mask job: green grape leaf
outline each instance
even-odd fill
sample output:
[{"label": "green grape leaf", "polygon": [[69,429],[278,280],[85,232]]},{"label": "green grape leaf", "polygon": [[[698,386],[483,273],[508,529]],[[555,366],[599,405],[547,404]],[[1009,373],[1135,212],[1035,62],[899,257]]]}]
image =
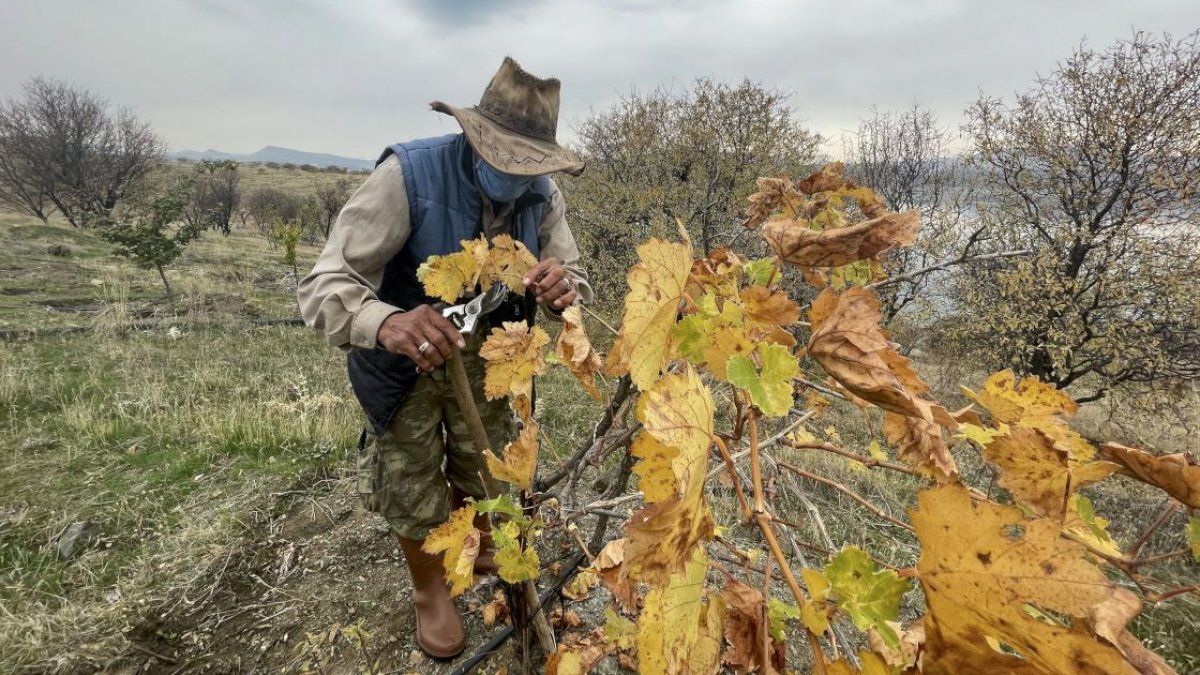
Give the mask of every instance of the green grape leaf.
[{"label": "green grape leaf", "polygon": [[829,581],[831,593],[838,606],[846,612],[857,627],[863,630],[874,628],[889,646],[899,647],[899,637],[888,622],[898,620],[901,597],[909,590],[909,581],[900,578],[894,570],[878,570],[866,552],[856,547],[848,546],[839,551],[825,568],[825,575]]},{"label": "green grape leaf", "polygon": [[508,521],[498,528],[493,528],[493,535],[496,548],[494,559],[497,564],[499,576],[508,583],[518,583],[529,580],[538,578],[540,561],[535,549],[531,546],[522,547],[519,538],[519,527],[512,521]]},{"label": "green grape leaf", "polygon": [[777,417],[786,415],[791,408],[794,388],[792,380],[799,371],[799,366],[796,358],[785,346],[774,344],[760,344],[757,350],[762,363],[762,370],[758,370],[749,358],[739,355],[731,356],[727,362],[726,371],[730,382],[748,392],[753,403],[768,417]]},{"label": "green grape leaf", "polygon": [[800,608],[795,603],[788,603],[775,598],[770,598],[768,606],[769,630],[771,637],[778,642],[786,642],[786,621],[791,620],[797,620],[801,618]]},{"label": "green grape leaf", "polygon": [[750,284],[755,285],[769,286],[774,281],[778,279],[778,269],[775,257],[771,257],[754,260],[744,264],[743,269]]}]

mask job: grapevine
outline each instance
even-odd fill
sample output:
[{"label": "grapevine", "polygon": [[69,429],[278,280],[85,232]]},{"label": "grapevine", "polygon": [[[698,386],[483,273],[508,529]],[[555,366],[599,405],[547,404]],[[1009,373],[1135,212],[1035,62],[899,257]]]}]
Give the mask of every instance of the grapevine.
[{"label": "grapevine", "polygon": [[[1117,444],[1094,445],[1069,427],[1077,406],[1066,394],[1038,380],[998,371],[965,393],[973,404],[956,412],[943,406],[883,328],[875,290],[888,282],[882,261],[890,250],[914,243],[919,214],[889,212],[873,191],[845,179],[837,163],[801,180],[761,178],[742,225],[759,231],[773,256],[750,260],[724,248],[698,259],[682,227],[680,241],[650,240],[639,246],[616,339],[604,360],[586,335],[582,310],[569,308],[552,351],[578,379],[583,392],[607,404],[594,436],[559,470],[538,478],[538,426],[531,401],[531,379],[548,368],[549,336],[540,328],[512,322],[494,329],[480,353],[488,361],[487,396],[510,398],[524,428],[516,441],[486,459],[493,476],[520,491],[519,500],[501,494],[457,511],[429,540],[446,555],[447,578],[457,593],[470,587],[479,534],[471,523],[476,512],[491,514],[501,578],[509,584],[534,582],[544,575],[535,544],[556,532],[576,543],[588,564],[561,591],[570,600],[604,592],[612,597],[603,625],[572,629],[546,658],[545,671],[562,674],[587,672],[607,656],[640,673],[784,672],[788,635],[802,635],[810,671],[818,673],[1169,673],[1173,670],[1126,629],[1143,605],[1197,592],[1200,585],[1168,588],[1146,572],[1157,563],[1200,555],[1200,468],[1185,454],[1161,456]],[[797,541],[797,525],[776,512],[781,495],[800,502],[811,483],[835,490],[921,547],[914,564],[897,569],[858,547]],[[528,254],[518,242],[475,241],[458,253],[428,261],[421,272],[431,296],[454,297],[480,284],[507,280]],[[1080,488],[1121,476],[1164,493],[1167,504],[1139,539],[1122,548]],[[915,503],[904,517],[888,513],[847,485],[796,459],[823,454],[860,470],[896,472],[922,481]],[[833,397],[856,405],[878,433],[864,453],[806,430]],[[721,535],[732,523],[717,523],[708,500],[718,488],[736,496],[740,520],[758,529],[765,555],[736,548]],[[1140,556],[1142,547],[1173,513],[1189,509],[1188,547],[1164,555]],[[995,489],[974,488],[962,475],[959,456],[974,453],[995,472]],[[577,487],[584,472],[612,466],[595,501],[580,505]],[[606,532],[615,508],[636,507],[613,539]],[[922,615],[901,622],[900,605],[918,591]],[[797,277],[817,295],[804,307],[792,297]],[[581,522],[597,517],[590,539],[583,536]]]}]

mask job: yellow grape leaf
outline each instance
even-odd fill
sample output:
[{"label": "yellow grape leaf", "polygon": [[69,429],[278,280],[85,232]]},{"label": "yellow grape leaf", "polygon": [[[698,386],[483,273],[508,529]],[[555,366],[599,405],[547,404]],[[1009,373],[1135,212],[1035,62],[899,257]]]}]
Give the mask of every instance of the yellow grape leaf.
[{"label": "yellow grape leaf", "polygon": [[634,384],[643,389],[649,388],[658,377],[670,356],[669,338],[671,327],[675,324],[679,307],[692,265],[692,248],[690,242],[675,243],[652,239],[638,247],[639,262],[630,269],[627,275],[629,290],[625,297],[623,318],[617,339],[613,345],[606,371],[614,376],[629,373]]},{"label": "yellow grape leaf", "polygon": [[993,439],[1000,435],[1007,433],[1008,426],[1002,423],[1000,428],[996,429],[982,426],[971,423],[961,423],[958,429],[958,433],[955,437],[971,441],[981,448],[985,447],[991,443]]},{"label": "yellow grape leaf", "polygon": [[744,315],[750,324],[765,328],[788,326],[799,320],[799,306],[782,291],[772,291],[765,286],[755,285],[741,289],[740,298]]},{"label": "yellow grape leaf", "polygon": [[782,644],[774,643],[770,654],[771,664],[764,664],[762,637],[764,630],[769,631],[771,627],[763,625],[767,607],[761,591],[734,580],[727,580],[720,595],[726,607],[724,637],[728,645],[722,657],[723,663],[734,668],[736,672],[750,672],[771,670],[781,671],[783,664]]},{"label": "yellow grape leaf", "polygon": [[601,368],[601,358],[593,348],[583,327],[582,310],[577,304],[562,310],[562,329],[557,340],[555,354],[563,364],[572,372],[592,398],[599,400],[600,394],[594,380]]},{"label": "yellow grape leaf", "polygon": [[830,625],[828,604],[830,588],[829,581],[821,571],[814,568],[802,568],[801,575],[809,594],[809,602],[800,608],[801,618],[807,629],[815,635],[821,635],[827,631]]},{"label": "yellow grape leaf", "polygon": [[487,467],[493,478],[513,484],[524,490],[530,491],[537,465],[539,426],[531,421],[526,423],[517,439],[507,444],[503,452],[503,459],[499,459],[490,451],[484,452]]},{"label": "yellow grape leaf", "polygon": [[554,653],[547,658],[545,665],[545,675],[584,675],[585,671],[583,666],[581,653],[564,645],[559,645]]},{"label": "yellow grape leaf", "polygon": [[1064,524],[1064,529],[1089,544],[1096,549],[1117,557],[1122,555],[1121,549],[1117,543],[1111,536],[1107,528],[1109,523],[1107,519],[1096,515],[1092,503],[1086,496],[1076,493],[1071,496]]},{"label": "yellow grape leaf", "polygon": [[610,607],[605,609],[605,623],[603,627],[603,634],[606,642],[614,648],[619,649],[629,649],[633,647],[636,641],[638,633],[637,625],[632,621],[618,613]]},{"label": "yellow grape leaf", "polygon": [[982,451],[984,458],[999,469],[997,479],[1000,485],[1009,491],[1018,502],[1032,508],[1041,515],[1061,517],[1071,494],[1081,486],[1102,480],[1118,469],[1117,465],[1109,462],[1096,461],[1085,463],[1070,462],[1068,452],[1039,430],[1022,427],[1012,427],[1007,434],[995,437]]},{"label": "yellow grape leaf", "polygon": [[1026,377],[1018,383],[1013,370],[1004,370],[989,375],[979,393],[963,388],[965,394],[988,410],[997,421],[1015,425],[1027,417],[1073,416],[1078,409],[1078,405],[1067,395],[1035,377]]},{"label": "yellow grape leaf", "polygon": [[1190,508],[1200,508],[1200,467],[1187,453],[1178,453],[1165,455],[1154,455],[1143,450],[1107,442],[1102,448],[1102,455],[1105,459],[1119,464],[1126,473],[1141,481],[1159,488]]},{"label": "yellow grape leaf", "polygon": [[1200,517],[1191,517],[1186,527],[1186,536],[1194,558],[1198,562],[1200,562]]},{"label": "yellow grape leaf", "polygon": [[779,257],[790,264],[807,267],[841,267],[861,260],[874,259],[892,248],[911,245],[915,240],[920,226],[918,210],[901,213],[885,213],[879,216],[853,225],[817,230],[810,228],[808,220],[770,220],[762,228],[763,239]]},{"label": "yellow grape leaf", "polygon": [[422,551],[432,555],[443,553],[443,564],[446,581],[451,585],[451,595],[457,596],[469,588],[474,580],[473,571],[474,563],[479,552],[481,532],[473,526],[476,511],[474,505],[468,505],[452,512],[447,521],[431,532],[422,545]]},{"label": "yellow grape leaf", "polygon": [[729,358],[726,370],[730,383],[746,391],[750,396],[752,402],[766,417],[779,417],[787,415],[792,406],[794,388],[793,379],[800,370],[796,357],[787,348],[772,344],[759,345],[757,351],[762,365],[760,371],[750,359],[744,356],[736,355]]},{"label": "yellow grape leaf", "polygon": [[643,675],[710,674],[718,672],[724,620],[724,604],[719,597],[704,598],[704,580],[707,569],[707,557],[702,550],[697,550],[682,571],[669,577],[663,586],[651,589],[646,595],[642,611],[638,619],[638,633],[636,641],[639,673]]},{"label": "yellow grape leaf", "polygon": [[635,439],[630,448],[632,455],[640,460],[633,466],[633,471],[639,478],[638,487],[642,492],[646,503],[651,504],[665,501],[677,495],[678,481],[672,467],[674,459],[679,455],[679,450],[662,443],[649,433],[642,432]]},{"label": "yellow grape leaf", "polygon": [[1023,379],[1018,383],[1012,370],[1003,370],[988,376],[978,394],[964,387],[963,392],[966,396],[988,410],[1001,431],[1006,424],[1038,429],[1066,449],[1072,460],[1085,461],[1092,459],[1096,449],[1067,425],[1067,419],[1074,415],[1078,409],[1077,404],[1066,394],[1032,376]]},{"label": "yellow grape leaf", "polygon": [[886,569],[880,570],[865,552],[857,547],[847,546],[834,555],[823,571],[829,583],[831,595],[838,606],[849,615],[854,624],[862,630],[875,629],[887,644],[894,648],[899,647],[899,636],[888,623],[898,620],[901,597],[909,590],[909,581],[900,578],[894,570]]},{"label": "yellow grape leaf", "polygon": [[516,523],[510,520],[505,522],[498,528],[493,528],[493,536],[496,547],[494,559],[498,567],[498,574],[505,582],[514,583],[537,579],[539,572],[539,557],[532,545],[522,546],[519,538],[520,532]]},{"label": "yellow grape leaf", "polygon": [[872,458],[878,461],[886,461],[889,459],[887,454],[883,449],[880,443],[876,440],[872,440],[868,448],[868,452]]},{"label": "yellow grape leaf", "polygon": [[547,367],[542,350],[549,342],[549,337],[539,326],[529,327],[525,322],[504,322],[501,327],[494,328],[485,342],[480,348],[479,353],[486,361],[484,388],[485,395],[490,400],[510,396],[531,398],[532,378],[544,372]]},{"label": "yellow grape leaf", "polygon": [[488,243],[481,238],[473,240],[464,240],[460,242],[462,250],[443,256],[431,256],[419,266],[417,276],[424,286],[426,294],[452,304],[465,293],[474,289],[479,282],[483,263],[487,256]]},{"label": "yellow grape leaf", "polygon": [[638,407],[637,413],[644,426],[645,431],[664,444],[679,449],[679,455],[673,460],[673,469],[681,488],[681,493],[694,495],[702,492],[705,472],[713,435],[713,417],[714,407],[710,392],[694,369],[686,367],[679,372],[664,376],[651,387],[643,390],[643,404]]},{"label": "yellow grape leaf", "polygon": [[501,283],[519,295],[526,291],[523,282],[524,274],[537,264],[537,260],[522,242],[515,240],[507,234],[502,234],[492,238],[491,245],[481,267],[481,286],[485,290],[495,283]]},{"label": "yellow grape leaf", "polygon": [[679,354],[698,366],[706,366],[713,375],[722,380],[727,379],[726,364],[732,355],[747,355],[753,351],[754,345],[740,307],[736,302],[728,301],[718,311],[718,301],[711,293],[701,298],[696,313],[686,317],[672,328],[671,337]]},{"label": "yellow grape leaf", "polygon": [[801,620],[801,611],[795,603],[788,603],[773,597],[768,601],[768,612],[769,630],[772,638],[778,642],[786,642],[787,638],[786,633],[787,621],[792,620]]},{"label": "yellow grape leaf", "polygon": [[562,592],[563,596],[571,600],[580,601],[584,600],[590,597],[591,591],[599,582],[596,572],[589,568],[580,571],[571,582],[563,586]]},{"label": "yellow grape leaf", "polygon": [[[1090,559],[1085,546],[1061,537],[1061,524],[1050,518],[1026,518],[1018,507],[973,501],[965,486],[948,484],[922,491],[911,520],[923,547],[917,569],[928,607],[924,622],[926,637],[922,670],[933,675],[970,672],[1039,673],[1101,673],[1174,672],[1125,631],[1125,624],[1141,605],[1132,593],[1114,585]],[[1030,616],[1026,606],[1071,619],[1071,626],[1049,625]],[[998,652],[990,646],[988,638],[1010,646],[1019,656]],[[1087,628],[1093,624],[1103,638]]]},{"label": "yellow grape leaf", "polygon": [[662,444],[678,450],[670,464],[676,483],[676,496],[650,505],[632,515],[627,528],[627,545],[623,574],[654,584],[663,584],[668,576],[679,571],[703,541],[712,536],[713,523],[703,490],[712,436],[713,403],[709,392],[694,369],[687,365],[682,372],[665,376],[644,392],[636,410],[646,432]]}]

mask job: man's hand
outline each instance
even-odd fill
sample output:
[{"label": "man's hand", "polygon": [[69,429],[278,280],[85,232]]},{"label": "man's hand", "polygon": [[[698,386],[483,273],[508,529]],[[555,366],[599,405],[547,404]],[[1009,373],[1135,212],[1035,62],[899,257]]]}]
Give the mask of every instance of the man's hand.
[{"label": "man's hand", "polygon": [[560,261],[555,258],[548,258],[541,261],[531,268],[524,276],[523,283],[534,292],[537,302],[557,314],[576,301],[577,295],[572,278],[567,274]]},{"label": "man's hand", "polygon": [[428,305],[421,305],[411,310],[394,313],[388,316],[378,330],[377,342],[389,352],[406,355],[415,363],[421,372],[431,372],[445,363],[455,350],[465,347],[465,343],[459,331],[439,312]]}]

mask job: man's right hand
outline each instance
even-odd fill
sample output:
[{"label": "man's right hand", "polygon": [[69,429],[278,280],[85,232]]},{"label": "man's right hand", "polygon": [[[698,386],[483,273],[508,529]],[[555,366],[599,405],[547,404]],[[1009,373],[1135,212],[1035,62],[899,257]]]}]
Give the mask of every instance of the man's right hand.
[{"label": "man's right hand", "polygon": [[[421,305],[405,312],[399,312],[389,315],[381,325],[377,334],[377,343],[390,352],[407,356],[415,363],[421,372],[431,372],[445,363],[455,350],[466,346],[460,332],[439,312],[428,305]],[[422,354],[420,348],[425,342],[429,345]]]}]

